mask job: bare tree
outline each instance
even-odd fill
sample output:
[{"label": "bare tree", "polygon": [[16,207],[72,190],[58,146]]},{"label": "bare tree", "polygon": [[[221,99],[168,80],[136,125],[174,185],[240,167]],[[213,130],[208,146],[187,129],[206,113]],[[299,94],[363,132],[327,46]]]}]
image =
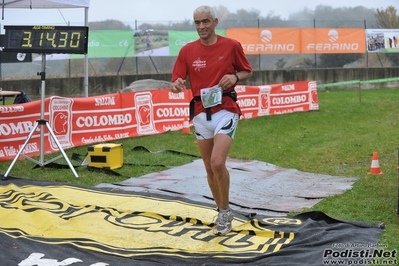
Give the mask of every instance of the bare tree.
[{"label": "bare tree", "polygon": [[224,5],[220,5],[218,6],[214,6],[215,9],[217,14],[218,19],[222,20],[226,20],[230,14],[230,13],[227,7],[223,6]]},{"label": "bare tree", "polygon": [[390,6],[385,9],[386,10],[381,9],[381,10],[377,8],[376,18],[378,21],[378,23],[381,28],[392,29],[399,28],[399,18],[397,14],[397,10],[394,6]]},{"label": "bare tree", "polygon": [[279,58],[281,59],[277,59],[279,60],[275,63],[276,69],[283,69],[287,62],[287,60],[283,58]]}]

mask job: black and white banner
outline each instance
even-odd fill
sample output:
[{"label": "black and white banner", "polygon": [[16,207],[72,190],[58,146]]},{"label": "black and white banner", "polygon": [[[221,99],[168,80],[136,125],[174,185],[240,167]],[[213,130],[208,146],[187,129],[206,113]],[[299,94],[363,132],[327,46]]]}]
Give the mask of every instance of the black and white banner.
[{"label": "black and white banner", "polygon": [[[234,264],[263,265],[321,265],[332,264],[340,260],[359,264],[362,259],[365,263],[378,257],[377,249],[382,226],[360,222],[335,220],[320,212],[311,212],[292,217],[271,217],[236,213],[232,231],[225,236],[216,236],[212,234],[213,218],[217,214],[213,206],[202,204],[185,199],[150,193],[124,192],[113,189],[103,189],[11,178],[0,182],[0,260],[2,266],[98,265],[230,265]],[[384,252],[392,252],[387,247]],[[396,254],[391,254],[394,260]]]}]

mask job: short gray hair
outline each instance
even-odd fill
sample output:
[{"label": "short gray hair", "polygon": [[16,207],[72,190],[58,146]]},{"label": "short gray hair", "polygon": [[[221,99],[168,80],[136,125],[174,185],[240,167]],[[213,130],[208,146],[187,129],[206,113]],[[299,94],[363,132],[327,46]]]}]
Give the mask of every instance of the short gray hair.
[{"label": "short gray hair", "polygon": [[205,6],[201,6],[195,9],[193,13],[194,17],[196,14],[203,13],[209,13],[210,16],[213,20],[217,18],[217,15],[215,9],[207,5],[203,5]]}]

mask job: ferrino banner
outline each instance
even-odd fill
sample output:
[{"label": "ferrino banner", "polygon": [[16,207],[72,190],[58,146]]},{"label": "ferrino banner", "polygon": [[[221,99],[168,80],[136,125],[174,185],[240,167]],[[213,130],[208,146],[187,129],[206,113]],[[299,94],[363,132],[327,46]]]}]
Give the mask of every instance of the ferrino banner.
[{"label": "ferrino banner", "polygon": [[301,29],[293,28],[271,28],[267,29],[255,28],[247,28],[243,29],[230,29],[226,30],[226,36],[237,40],[241,43],[245,53],[250,54],[320,54],[343,53],[366,53],[365,38],[365,31],[362,29],[344,29],[310,28]]},{"label": "ferrino banner", "polygon": [[[245,53],[253,55],[260,54],[312,54],[355,53],[377,52],[384,53],[399,53],[399,29],[369,29],[365,30],[360,28],[229,28],[229,29],[216,29],[216,34],[238,40],[242,45]],[[135,33],[131,30],[94,30],[89,33],[88,48],[88,58],[116,58],[148,56],[150,54],[144,53],[146,40],[142,33]],[[194,31],[153,30],[148,33],[151,43],[151,56],[177,56],[180,50],[185,44],[198,40],[198,33]],[[85,55],[71,54],[70,59],[83,58]]]},{"label": "ferrino banner", "polygon": [[301,53],[321,54],[342,53],[366,53],[365,36],[365,31],[362,29],[332,29],[320,28],[318,29],[301,29]]},{"label": "ferrino banner", "polygon": [[[48,122],[61,146],[65,149],[138,136],[158,134],[182,129],[185,118],[189,116],[189,103],[192,98],[191,91],[187,90],[177,94],[172,93],[168,88],[154,90],[111,94],[82,98],[65,98],[56,96],[45,99],[44,117]],[[237,102],[243,113],[241,120],[261,116],[299,112],[319,110],[316,81],[297,82],[260,86],[236,86],[238,98]],[[33,129],[36,121],[40,118],[40,101],[26,103],[0,106],[0,162],[14,159],[26,139]],[[40,155],[40,126],[32,136],[23,153],[30,157]],[[43,127],[45,138],[44,142],[45,154],[58,152],[57,145],[48,133],[47,127]]]},{"label": "ferrino banner", "polygon": [[245,54],[297,54],[301,53],[300,48],[301,48],[300,41],[300,31],[297,29],[286,28],[270,29],[248,28],[242,28],[238,29],[226,29],[226,36],[239,41],[243,48]]}]

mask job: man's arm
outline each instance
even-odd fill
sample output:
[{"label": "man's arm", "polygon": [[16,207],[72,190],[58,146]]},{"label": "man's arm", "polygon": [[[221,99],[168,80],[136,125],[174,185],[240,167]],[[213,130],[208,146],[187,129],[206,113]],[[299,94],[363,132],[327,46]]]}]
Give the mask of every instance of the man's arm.
[{"label": "man's arm", "polygon": [[234,75],[236,79],[236,83],[240,82],[238,81],[243,81],[248,79],[252,76],[252,72],[246,71],[238,71],[240,72],[236,72]]}]

